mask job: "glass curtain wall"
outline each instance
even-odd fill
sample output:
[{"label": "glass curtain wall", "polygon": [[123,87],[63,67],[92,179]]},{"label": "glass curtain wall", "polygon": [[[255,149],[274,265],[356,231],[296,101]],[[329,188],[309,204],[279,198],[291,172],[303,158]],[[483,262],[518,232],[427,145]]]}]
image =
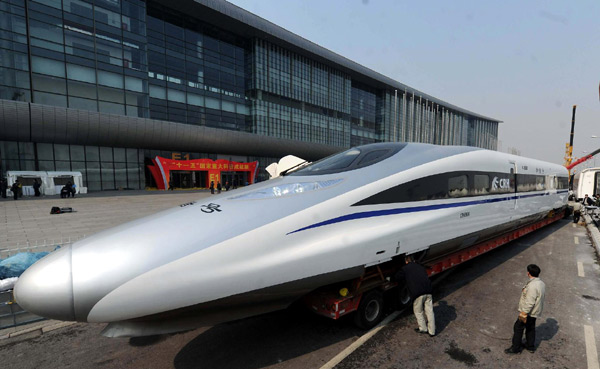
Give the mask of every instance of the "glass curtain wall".
[{"label": "glass curtain wall", "polygon": [[88,191],[123,189],[140,189],[145,187],[144,172],[144,150],[128,148],[105,147],[74,145],[66,145],[42,143],[0,141],[1,172],[12,171],[77,171],[82,173],[84,186],[88,187]]},{"label": "glass curtain wall", "polygon": [[31,51],[31,84],[33,88],[32,102],[42,104],[139,117],[148,117],[148,96],[146,38],[146,11],[144,2],[135,0],[97,0],[92,4],[77,0],[31,0],[27,2],[29,39]]},{"label": "glass curtain wall", "polygon": [[236,130],[247,131],[248,102],[246,98],[246,51],[245,41],[228,34],[212,28],[202,28],[198,21],[188,19],[185,15],[173,13],[167,9],[151,6],[148,10],[148,33],[150,96],[150,118]]},{"label": "glass curtain wall", "polygon": [[[451,145],[465,145],[470,141],[468,137],[470,130],[468,117],[464,114],[449,110],[425,98],[400,91],[396,95],[393,91],[374,88],[368,85],[354,81],[350,77],[336,70],[261,39],[254,39],[252,43],[251,79],[249,87],[251,100],[252,132],[262,135],[342,146],[352,146],[385,141],[421,142]],[[473,126],[472,140],[474,145],[494,149],[493,132],[488,135],[485,127],[493,127],[495,123],[482,120]]]},{"label": "glass curtain wall", "polygon": [[352,127],[351,146],[360,145],[382,141],[382,134],[384,131],[382,120],[386,109],[382,106],[383,102],[382,95],[375,89],[363,84],[353,81],[352,86],[351,126]]},{"label": "glass curtain wall", "polygon": [[381,127],[381,141],[419,142],[446,145],[465,145],[486,148],[494,150],[497,146],[498,123],[474,117],[469,117],[463,114],[452,111],[439,104],[409,94],[404,91],[387,91],[383,94],[381,111],[383,115]]},{"label": "glass curtain wall", "polygon": [[350,130],[351,82],[350,77],[346,74],[305,57],[260,39],[254,39],[252,45],[252,58],[250,87],[252,100],[252,132],[262,135],[347,147],[350,143]]},{"label": "glass curtain wall", "polygon": [[487,147],[497,147],[498,125],[487,121],[473,118],[468,121],[468,132],[467,136],[468,138],[468,143],[470,146]]},{"label": "glass curtain wall", "polygon": [[23,0],[0,1],[0,99],[23,101],[31,101],[31,97],[27,38],[27,30],[24,4]]}]

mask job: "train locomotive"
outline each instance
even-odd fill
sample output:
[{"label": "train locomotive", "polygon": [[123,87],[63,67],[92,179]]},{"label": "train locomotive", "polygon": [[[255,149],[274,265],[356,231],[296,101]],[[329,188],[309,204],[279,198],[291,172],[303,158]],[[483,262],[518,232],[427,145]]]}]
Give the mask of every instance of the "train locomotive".
[{"label": "train locomotive", "polygon": [[20,278],[14,290],[16,301],[26,310],[45,317],[62,320],[109,323],[102,334],[113,337],[150,335],[186,330],[282,309],[318,288],[359,277],[369,268],[409,255],[418,255],[421,261],[433,260],[545,217],[564,208],[567,202],[568,174],[564,166],[478,148],[410,143],[378,143],[353,148],[263,182],[195,201],[103,231],[52,253],[29,268]]}]

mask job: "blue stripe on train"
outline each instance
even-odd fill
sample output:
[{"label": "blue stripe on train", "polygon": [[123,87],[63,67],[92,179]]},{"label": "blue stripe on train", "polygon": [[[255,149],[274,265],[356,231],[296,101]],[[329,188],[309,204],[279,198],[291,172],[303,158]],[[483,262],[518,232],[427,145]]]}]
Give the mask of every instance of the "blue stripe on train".
[{"label": "blue stripe on train", "polygon": [[[310,229],[351,220],[400,214],[420,212],[441,209],[461,207],[482,204],[499,202],[534,197],[550,195],[549,191],[541,194],[520,195],[490,199],[476,200],[457,203],[428,205],[406,208],[401,208],[371,211],[354,213],[331,219],[304,227],[288,233],[287,235]],[[560,190],[556,193],[567,193],[569,190]]]}]

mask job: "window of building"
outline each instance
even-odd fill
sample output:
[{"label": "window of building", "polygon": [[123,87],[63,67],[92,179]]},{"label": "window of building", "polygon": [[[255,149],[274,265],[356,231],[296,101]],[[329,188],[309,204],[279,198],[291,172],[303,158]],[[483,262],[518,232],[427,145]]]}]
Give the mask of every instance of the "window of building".
[{"label": "window of building", "polygon": [[32,74],[33,88],[38,91],[50,92],[54,92],[60,94],[66,94],[66,83],[65,79],[56,77],[36,74]]},{"label": "window of building", "polygon": [[31,36],[40,39],[53,42],[57,44],[63,44],[63,31],[62,24],[54,25],[45,23],[30,19],[29,23],[30,27]]},{"label": "window of building", "polygon": [[110,102],[99,101],[99,112],[104,113],[110,114],[125,115],[125,107],[123,104],[119,104]]},{"label": "window of building", "polygon": [[44,58],[37,56],[32,56],[32,71],[37,73],[60,77],[65,78],[65,63],[60,61]]},{"label": "window of building", "polygon": [[69,79],[68,84],[68,90],[69,96],[74,96],[81,97],[89,99],[97,99],[97,90],[95,84],[91,84],[80,82],[70,81]]},{"label": "window of building", "polygon": [[124,87],[123,82],[123,75],[106,71],[98,70],[98,84],[101,85],[118,88],[122,89]]},{"label": "window of building", "polygon": [[33,102],[39,104],[55,106],[63,107],[67,107],[67,100],[66,96],[53,93],[49,93],[34,91],[33,94]]},{"label": "window of building", "polygon": [[70,145],[70,150],[71,160],[76,161],[85,161],[85,151],[84,146],[76,145]]},{"label": "window of building", "polygon": [[96,83],[96,71],[92,68],[86,67],[79,65],[71,64],[67,64],[67,75],[69,79],[79,81],[92,83]]}]

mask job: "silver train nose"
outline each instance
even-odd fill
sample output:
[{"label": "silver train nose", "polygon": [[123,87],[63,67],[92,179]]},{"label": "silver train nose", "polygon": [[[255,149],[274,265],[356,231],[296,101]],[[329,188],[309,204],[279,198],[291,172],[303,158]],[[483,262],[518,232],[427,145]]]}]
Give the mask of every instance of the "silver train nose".
[{"label": "silver train nose", "polygon": [[72,276],[71,253],[71,247],[69,246],[53,252],[37,262],[29,268],[22,274],[14,288],[14,297],[18,304],[24,309],[32,313],[43,317],[61,320],[75,320]]}]

